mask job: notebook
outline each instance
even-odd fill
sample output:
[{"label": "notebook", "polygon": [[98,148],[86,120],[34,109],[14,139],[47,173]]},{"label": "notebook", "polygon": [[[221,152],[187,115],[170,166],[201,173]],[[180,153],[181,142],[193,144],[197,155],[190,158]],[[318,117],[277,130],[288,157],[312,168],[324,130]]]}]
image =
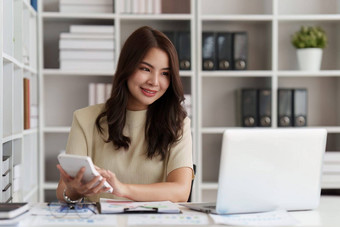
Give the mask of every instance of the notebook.
[{"label": "notebook", "polygon": [[8,219],[13,218],[24,213],[29,210],[29,204],[25,202],[23,203],[0,203],[0,219]]},{"label": "notebook", "polygon": [[307,210],[317,208],[319,203],[321,189],[320,185],[321,181],[321,173],[323,157],[325,151],[327,132],[325,129],[310,128],[296,129],[291,128],[279,129],[261,129],[257,128],[253,129],[226,129],[223,135],[218,184],[217,203],[182,204],[192,209],[209,213],[223,214],[236,213],[246,213],[270,211],[275,209],[296,210]]}]

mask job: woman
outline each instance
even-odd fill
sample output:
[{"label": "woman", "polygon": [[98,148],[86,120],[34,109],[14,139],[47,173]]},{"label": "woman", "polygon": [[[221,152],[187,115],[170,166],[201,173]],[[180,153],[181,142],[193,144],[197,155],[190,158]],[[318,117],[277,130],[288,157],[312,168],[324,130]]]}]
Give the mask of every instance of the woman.
[{"label": "woman", "polygon": [[[66,149],[66,153],[90,156],[103,179],[99,185],[94,186],[99,177],[85,184],[81,183],[84,167],[79,171],[76,177],[72,178],[57,164],[60,174],[60,179],[57,190],[57,198],[62,201],[76,202],[85,197],[91,201],[98,201],[100,197],[126,199],[137,201],[160,201],[169,200],[175,202],[184,202],[188,199],[193,175],[192,166],[192,146],[190,121],[180,103],[184,100],[183,89],[179,75],[178,57],[174,46],[164,34],[147,26],[138,29],[127,39],[122,49],[113,82],[111,96],[106,103],[92,106],[75,111],[71,130]],[[112,194],[104,193],[108,188],[101,188],[106,180],[113,188]]]}]

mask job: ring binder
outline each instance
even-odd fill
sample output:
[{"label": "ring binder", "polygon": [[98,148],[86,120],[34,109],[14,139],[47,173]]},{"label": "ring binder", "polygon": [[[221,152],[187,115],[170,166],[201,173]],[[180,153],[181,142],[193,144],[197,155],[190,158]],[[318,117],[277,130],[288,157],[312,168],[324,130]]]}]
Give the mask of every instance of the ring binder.
[{"label": "ring binder", "polygon": [[257,89],[242,89],[242,110],[241,108],[242,114],[242,126],[245,127],[253,127],[257,126],[258,117],[257,114],[257,105],[258,101],[257,94]]},{"label": "ring binder", "polygon": [[293,104],[294,122],[294,126],[300,127],[308,125],[307,124],[307,90],[305,89],[294,89],[293,94]]},{"label": "ring binder", "polygon": [[228,32],[218,32],[216,36],[216,52],[217,58],[216,60],[218,64],[217,63],[218,70],[231,70],[233,65],[232,58],[232,33]]},{"label": "ring binder", "polygon": [[278,92],[278,125],[281,127],[288,127],[293,126],[292,117],[293,114],[292,109],[292,100],[293,102],[292,95],[292,90],[290,89],[279,89]]},{"label": "ring binder", "polygon": [[259,115],[258,113],[259,118],[258,122],[260,127],[270,127],[271,125],[271,101],[272,99],[271,98],[272,94],[270,89],[260,89],[258,92],[258,102],[259,108],[258,106],[259,113]]},{"label": "ring binder", "polygon": [[233,50],[234,60],[233,58],[234,64],[233,69],[238,70],[243,70],[247,69],[247,64],[248,53],[247,55],[248,49],[248,39],[247,32],[234,32],[233,35]]},{"label": "ring binder", "polygon": [[215,33],[213,32],[203,32],[202,37],[202,64],[203,70],[213,70],[216,68],[215,59],[215,41],[216,43],[215,37]]}]

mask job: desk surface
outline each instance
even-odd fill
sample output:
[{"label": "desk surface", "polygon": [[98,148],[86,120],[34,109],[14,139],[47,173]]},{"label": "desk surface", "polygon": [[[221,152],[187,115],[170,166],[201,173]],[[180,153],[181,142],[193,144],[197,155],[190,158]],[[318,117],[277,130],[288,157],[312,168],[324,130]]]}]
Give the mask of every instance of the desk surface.
[{"label": "desk surface", "polygon": [[[306,211],[288,212],[300,223],[296,226],[314,226],[331,227],[339,225],[340,221],[340,196],[322,196],[318,209],[310,211]],[[121,214],[119,215],[105,215],[105,217],[112,220],[112,226],[128,226],[128,219],[133,215],[127,215]],[[42,226],[34,220],[38,217],[26,216],[19,226]],[[189,210],[181,206],[183,214],[192,214],[207,215],[202,213]],[[209,224],[204,226],[222,226],[220,225],[214,225],[212,220],[207,214]],[[82,226],[96,226],[98,225],[92,224],[87,223]],[[66,226],[65,223],[58,225],[52,225],[62,227]],[[70,226],[78,226],[74,224]],[[143,215],[142,213],[137,215]],[[135,226],[141,226],[140,224]],[[182,226],[188,226],[187,224]],[[102,215],[97,215],[100,217]],[[163,226],[163,225],[157,225],[159,226]],[[156,225],[152,225],[153,226],[158,226]],[[116,225],[113,224],[116,223]]]}]

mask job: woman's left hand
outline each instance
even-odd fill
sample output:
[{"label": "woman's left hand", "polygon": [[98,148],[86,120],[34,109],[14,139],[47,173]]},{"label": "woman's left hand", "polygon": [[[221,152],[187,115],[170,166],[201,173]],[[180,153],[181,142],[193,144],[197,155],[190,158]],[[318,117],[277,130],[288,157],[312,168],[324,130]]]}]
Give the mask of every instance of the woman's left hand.
[{"label": "woman's left hand", "polygon": [[108,183],[112,186],[113,190],[112,194],[113,194],[119,197],[127,197],[127,185],[119,181],[115,174],[116,173],[110,172],[112,171],[102,169],[97,166],[95,166],[95,168],[102,177],[105,178]]}]

